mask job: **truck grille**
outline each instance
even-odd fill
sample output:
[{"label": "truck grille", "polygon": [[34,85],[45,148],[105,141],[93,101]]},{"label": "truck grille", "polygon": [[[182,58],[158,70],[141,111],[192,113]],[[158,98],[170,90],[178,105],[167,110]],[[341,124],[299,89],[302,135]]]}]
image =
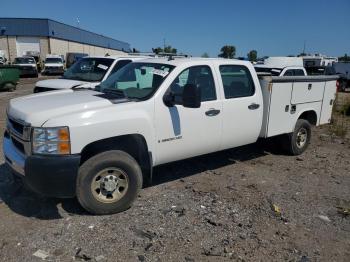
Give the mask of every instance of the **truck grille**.
[{"label": "truck grille", "polygon": [[12,143],[17,150],[21,153],[27,155],[31,154],[31,142],[30,144],[31,129],[30,124],[26,123],[22,121],[16,120],[10,117],[7,117],[7,129],[5,133],[7,133],[5,135],[10,138]]},{"label": "truck grille", "polygon": [[10,125],[11,129],[15,130],[16,132],[22,136],[23,136],[24,129],[24,125],[17,122],[11,119],[8,119],[8,120],[11,125],[11,127]]},{"label": "truck grille", "polygon": [[14,119],[14,118],[8,116],[7,119],[7,128],[10,134],[12,135],[12,134],[16,136],[18,138],[25,141],[29,141],[30,140],[31,132],[31,125],[23,121]]},{"label": "truck grille", "polygon": [[11,140],[13,144],[17,149],[19,151],[23,154],[25,154],[25,147],[23,143],[19,141],[12,137],[11,136]]}]

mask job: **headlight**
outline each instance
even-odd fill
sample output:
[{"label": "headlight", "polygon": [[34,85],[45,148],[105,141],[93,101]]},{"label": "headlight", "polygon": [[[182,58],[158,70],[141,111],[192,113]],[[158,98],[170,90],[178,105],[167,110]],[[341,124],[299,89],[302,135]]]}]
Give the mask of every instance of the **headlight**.
[{"label": "headlight", "polygon": [[69,131],[68,127],[55,127],[53,128],[34,128],[32,135],[32,150],[34,154],[48,154],[63,155],[70,154],[70,138]]}]

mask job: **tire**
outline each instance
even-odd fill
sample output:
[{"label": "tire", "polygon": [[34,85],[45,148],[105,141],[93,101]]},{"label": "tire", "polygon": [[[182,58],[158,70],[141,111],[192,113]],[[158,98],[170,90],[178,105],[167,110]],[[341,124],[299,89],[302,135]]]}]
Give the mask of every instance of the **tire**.
[{"label": "tire", "polygon": [[310,123],[306,120],[302,119],[298,119],[295,126],[294,131],[293,133],[287,135],[284,142],[285,148],[288,154],[296,156],[302,154],[307,148],[310,142],[311,138],[311,127]]},{"label": "tire", "polygon": [[78,172],[76,192],[77,198],[82,207],[91,213],[96,215],[111,214],[121,212],[129,208],[137,196],[139,191],[142,187],[142,171],[135,159],[125,152],[116,150],[111,150],[99,154],[92,157],[82,164]]},{"label": "tire", "polygon": [[16,90],[16,85],[12,83],[6,83],[4,86],[4,88],[8,90],[10,92],[14,92],[12,91]]}]

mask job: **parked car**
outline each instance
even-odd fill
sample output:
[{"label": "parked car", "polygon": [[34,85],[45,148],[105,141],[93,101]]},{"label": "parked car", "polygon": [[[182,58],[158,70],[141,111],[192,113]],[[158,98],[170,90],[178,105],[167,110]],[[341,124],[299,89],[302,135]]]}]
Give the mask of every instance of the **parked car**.
[{"label": "parked car", "polygon": [[66,54],[66,68],[68,68],[75,63],[80,59],[89,55],[85,53],[72,53],[70,52]]},{"label": "parked car", "polygon": [[4,90],[13,91],[16,89],[17,84],[19,80],[19,76],[20,72],[18,68],[15,66],[5,65],[1,65],[0,68],[0,90]]},{"label": "parked car", "polygon": [[47,55],[45,60],[44,63],[44,67],[42,73],[47,75],[50,74],[63,74],[64,72],[64,59],[59,55]]},{"label": "parked car", "polygon": [[346,91],[349,89],[350,89],[350,63],[340,62],[336,63],[334,63],[330,66],[327,66],[325,69],[325,74],[328,75],[339,75],[339,91],[345,92]]},{"label": "parked car", "polygon": [[36,63],[38,73],[39,72],[41,72],[43,67],[42,62],[42,60],[40,56],[40,52],[34,51],[29,51],[25,52],[23,56],[27,57],[31,57],[34,58]]},{"label": "parked car", "polygon": [[84,57],[79,60],[72,66],[64,72],[62,78],[56,79],[51,79],[39,81],[35,84],[34,93],[66,89],[77,88],[93,88],[101,83],[99,82],[106,80],[109,76],[117,71],[127,64],[133,61],[144,59],[144,57],[136,57],[128,56],[124,57],[114,56],[105,57],[101,56],[92,56],[88,57]]},{"label": "parked car", "polygon": [[23,57],[16,57],[13,64],[17,66],[19,68],[20,72],[20,76],[27,76],[38,77],[38,71],[36,61],[33,57],[29,57],[25,56]]},{"label": "parked car", "polygon": [[22,97],[10,100],[7,112],[7,129],[4,136],[3,145],[4,158],[13,172],[23,179],[25,184],[34,191],[52,197],[77,197],[81,205],[90,212],[96,214],[108,214],[123,211],[131,206],[144,182],[151,181],[153,167],[166,163],[256,142],[258,138],[279,137],[280,144],[292,155],[303,154],[310,142],[312,125],[316,126],[330,122],[336,91],[336,76],[306,77],[281,77],[263,76],[260,80],[250,62],[225,59],[161,59],[151,58],[130,63],[100,84],[100,91],[82,89],[78,91],[69,90]]}]

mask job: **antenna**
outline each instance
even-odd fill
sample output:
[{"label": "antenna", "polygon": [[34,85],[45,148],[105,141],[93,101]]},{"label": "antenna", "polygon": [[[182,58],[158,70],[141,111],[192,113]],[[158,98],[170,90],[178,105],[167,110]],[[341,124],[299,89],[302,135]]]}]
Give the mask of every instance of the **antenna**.
[{"label": "antenna", "polygon": [[306,44],[306,40],[304,40],[303,51],[302,53],[305,54]]}]

